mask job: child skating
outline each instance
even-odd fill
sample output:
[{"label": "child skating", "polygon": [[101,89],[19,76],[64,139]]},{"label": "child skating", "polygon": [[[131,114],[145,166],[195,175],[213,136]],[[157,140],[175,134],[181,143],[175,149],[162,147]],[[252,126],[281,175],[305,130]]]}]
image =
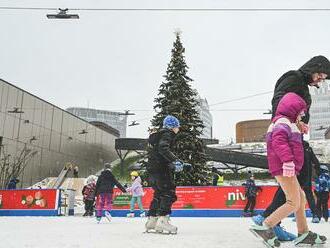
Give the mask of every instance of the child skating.
[{"label": "child skating", "polygon": [[267,152],[269,171],[276,179],[285,194],[286,200],[285,204],[280,207],[265,219],[262,226],[254,225],[250,229],[253,233],[262,239],[267,247],[279,247],[280,243],[274,233],[273,229],[279,222],[293,213],[295,213],[298,236],[294,241],[294,245],[305,245],[324,244],[327,238],[310,231],[307,224],[305,213],[305,206],[306,202],[304,193],[300,187],[296,175],[299,174],[304,162],[301,125],[301,119],[307,106],[305,102],[301,97],[294,93],[287,93],[280,101],[276,110],[275,116],[267,132]]},{"label": "child skating", "polygon": [[93,216],[94,208],[95,196],[96,182],[97,178],[98,177],[90,175],[86,180],[86,185],[82,188],[83,201],[85,205],[85,212],[83,216]]},{"label": "child skating", "polygon": [[175,193],[176,188],[174,180],[174,171],[183,171],[183,165],[173,153],[174,140],[175,136],[179,131],[180,124],[178,118],[168,115],[163,121],[163,128],[156,133],[151,134],[149,138],[150,149],[148,156],[148,162],[147,169],[149,174],[152,187],[154,191],[153,199],[150,205],[148,215],[148,220],[145,226],[146,232],[155,231],[158,233],[165,233],[176,234],[178,229],[177,227],[169,223],[169,216],[171,213],[172,204],[177,200],[176,191]]},{"label": "child skating", "polygon": [[136,201],[140,210],[140,217],[145,217],[145,212],[142,205],[142,198],[144,194],[142,185],[141,183],[142,181],[137,171],[132,171],[130,175],[133,182],[130,188],[125,189],[132,194],[132,197],[130,203],[130,213],[127,214],[127,217],[135,217],[134,211],[135,207],[135,205]]},{"label": "child skating", "polygon": [[104,165],[105,169],[102,172],[100,176],[98,178],[96,185],[96,217],[98,224],[101,220],[102,216],[105,216],[110,223],[111,220],[111,216],[110,212],[111,208],[112,200],[113,189],[115,185],[123,192],[126,192],[125,188],[119,183],[110,170],[111,166],[108,162]]}]

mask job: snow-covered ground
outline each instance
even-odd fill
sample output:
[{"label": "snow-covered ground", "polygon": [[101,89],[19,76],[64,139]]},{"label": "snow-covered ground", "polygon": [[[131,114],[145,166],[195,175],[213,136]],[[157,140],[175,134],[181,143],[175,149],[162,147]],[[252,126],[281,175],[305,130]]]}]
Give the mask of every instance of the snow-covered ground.
[{"label": "snow-covered ground", "polygon": [[[145,219],[137,218],[133,219],[121,218],[113,218],[112,223],[107,223],[105,219],[99,224],[96,223],[94,218],[72,217],[0,217],[0,247],[13,248],[100,248],[116,247],[137,248],[205,248],[221,247],[224,248],[261,248],[265,246],[247,230],[251,224],[250,219],[240,218],[172,218],[172,223],[179,227],[179,233],[175,235],[143,234]],[[311,229],[330,237],[330,223],[311,224],[309,219]],[[288,230],[295,231],[294,224],[291,219],[287,219],[283,222]],[[285,243],[282,247],[295,247],[291,244]],[[328,244],[322,247],[330,247]]]}]

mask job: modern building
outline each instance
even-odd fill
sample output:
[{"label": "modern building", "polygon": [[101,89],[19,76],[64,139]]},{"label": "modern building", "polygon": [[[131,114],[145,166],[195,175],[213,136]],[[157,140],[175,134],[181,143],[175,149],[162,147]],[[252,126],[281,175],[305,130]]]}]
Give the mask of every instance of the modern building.
[{"label": "modern building", "polygon": [[326,130],[330,127],[330,81],[327,81],[321,84],[319,89],[314,87],[310,89],[312,97],[312,104],[310,110],[310,122],[309,120],[310,128],[310,139],[313,140],[324,139]]},{"label": "modern building", "polygon": [[4,185],[2,183],[7,174],[6,169],[10,170],[15,169],[21,182],[21,186],[29,186],[47,177],[57,177],[66,163],[70,163],[79,167],[79,175],[82,177],[95,173],[103,167],[104,162],[111,162],[117,158],[115,147],[115,140],[119,135],[116,130],[107,129],[107,127],[99,128],[82,119],[31,94],[5,81],[0,79],[0,174],[0,185]]},{"label": "modern building", "polygon": [[65,109],[69,112],[89,122],[95,121],[98,122],[102,122],[113,128],[118,130],[121,138],[125,138],[126,136],[127,120],[127,115],[123,115],[121,114],[123,113],[104,110],[100,110],[87,108],[75,107],[72,107]]},{"label": "modern building", "polygon": [[259,120],[251,120],[239,122],[236,125],[236,142],[239,143],[260,142],[265,142],[265,137],[268,127],[270,124],[270,120],[268,119],[261,119]]},{"label": "modern building", "polygon": [[202,98],[199,95],[197,99],[199,103],[197,107],[197,111],[199,112],[201,120],[203,121],[204,127],[201,138],[212,139],[212,134],[213,118],[211,112],[210,114],[209,106],[207,100]]}]

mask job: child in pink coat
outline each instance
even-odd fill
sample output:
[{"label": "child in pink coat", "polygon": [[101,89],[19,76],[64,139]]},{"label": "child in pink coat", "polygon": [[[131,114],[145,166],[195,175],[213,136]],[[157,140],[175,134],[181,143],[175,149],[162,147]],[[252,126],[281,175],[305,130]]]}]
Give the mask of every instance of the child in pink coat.
[{"label": "child in pink coat", "polygon": [[263,221],[263,226],[252,226],[250,230],[256,235],[262,238],[268,247],[279,247],[280,243],[277,238],[272,228],[276,226],[279,222],[293,213],[295,214],[298,234],[298,238],[293,242],[297,245],[305,245],[322,244],[326,242],[326,237],[317,234],[310,231],[307,224],[305,213],[305,203],[306,205],[305,195],[298,182],[296,175],[298,175],[304,163],[304,153],[302,141],[302,128],[301,119],[307,109],[306,103],[301,97],[294,93],[287,93],[281,100],[278,105],[276,111],[275,116],[272,121],[267,132],[267,153],[269,170],[272,176],[274,176],[285,194],[286,198],[286,202]]}]

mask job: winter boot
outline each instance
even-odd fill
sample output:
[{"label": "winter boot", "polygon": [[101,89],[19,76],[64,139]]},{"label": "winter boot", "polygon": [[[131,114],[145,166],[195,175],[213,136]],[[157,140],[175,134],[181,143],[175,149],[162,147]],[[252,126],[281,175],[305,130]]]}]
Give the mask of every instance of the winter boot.
[{"label": "winter boot", "polygon": [[163,233],[163,232],[171,234],[177,234],[177,227],[170,224],[169,221],[169,217],[168,215],[166,216],[160,216],[157,221],[156,227],[155,228],[156,232]]},{"label": "winter boot", "polygon": [[272,228],[269,228],[265,226],[253,225],[252,227],[251,225],[250,231],[257,237],[263,239],[264,244],[269,248],[278,247],[280,246],[280,242],[277,238]]},{"label": "winter boot", "polygon": [[127,214],[127,217],[130,218],[134,218],[135,216],[134,212],[131,212]]},{"label": "winter boot", "polygon": [[319,235],[310,231],[303,234],[298,234],[298,238],[295,239],[294,243],[296,246],[311,245],[311,246],[314,245],[325,244],[325,243],[327,239],[325,236]]},{"label": "winter boot", "polygon": [[257,215],[252,217],[252,221],[257,225],[261,225],[260,226],[264,223],[262,222],[266,219],[261,215]]},{"label": "winter boot", "polygon": [[291,233],[286,231],[284,228],[279,225],[278,225],[273,228],[274,232],[277,237],[279,241],[292,241],[296,239],[297,237],[297,236]]},{"label": "winter boot", "polygon": [[320,221],[320,220],[317,216],[313,216],[312,221],[312,223],[319,223]]},{"label": "winter boot", "polygon": [[149,216],[147,221],[145,225],[146,231],[147,232],[152,231],[150,230],[155,230],[156,225],[157,223],[158,217],[156,216]]},{"label": "winter boot", "polygon": [[112,217],[109,211],[105,211],[105,216],[110,223],[112,219]]}]

